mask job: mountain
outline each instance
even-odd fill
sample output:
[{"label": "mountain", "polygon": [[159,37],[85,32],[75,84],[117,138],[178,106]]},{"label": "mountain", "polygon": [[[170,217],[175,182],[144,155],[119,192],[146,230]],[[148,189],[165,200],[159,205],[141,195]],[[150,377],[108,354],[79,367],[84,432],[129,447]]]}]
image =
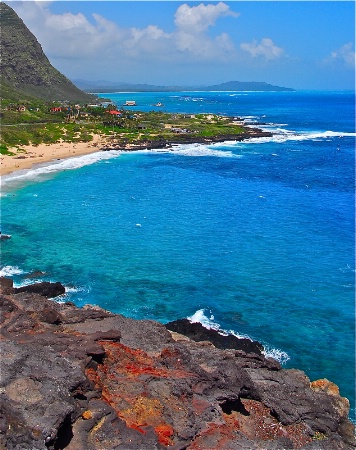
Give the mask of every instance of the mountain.
[{"label": "mountain", "polygon": [[76,85],[87,92],[111,92],[120,91],[143,92],[159,92],[192,91],[290,91],[288,92],[294,91],[294,89],[272,85],[264,82],[249,82],[231,81],[215,85],[201,86],[166,86],[143,84],[132,84],[125,82],[100,80],[96,81],[92,81],[77,79],[78,80],[73,80]]},{"label": "mountain", "polygon": [[113,92],[120,91],[143,92],[169,92],[173,91],[194,90],[190,87],[174,86],[167,86],[144,84],[131,84],[126,82],[116,81],[99,80],[95,81],[91,81],[80,79],[76,79],[72,81],[81,89],[87,92]]},{"label": "mountain", "polygon": [[11,7],[2,2],[0,3],[1,51],[2,55],[1,68],[1,96],[15,101],[28,100],[34,98],[38,98],[46,101],[59,100],[65,100],[83,102],[93,101],[93,96],[82,91],[78,88],[67,78],[52,66],[50,62],[44,53],[41,46],[34,35],[33,35]]},{"label": "mountain", "polygon": [[294,89],[272,85],[265,82],[246,82],[234,81],[230,81],[221,84],[208,86],[201,90],[214,91],[290,91],[294,91]]}]

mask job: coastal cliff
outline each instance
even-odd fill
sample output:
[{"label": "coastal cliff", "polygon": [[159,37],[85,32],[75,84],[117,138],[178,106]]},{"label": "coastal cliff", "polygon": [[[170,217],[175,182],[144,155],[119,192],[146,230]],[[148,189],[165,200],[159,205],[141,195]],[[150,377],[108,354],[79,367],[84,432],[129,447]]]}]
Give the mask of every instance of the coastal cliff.
[{"label": "coastal cliff", "polygon": [[303,372],[295,369],[284,370],[277,361],[264,357],[260,343],[221,336],[184,320],[165,325],[151,321],[139,321],[109,312],[95,306],[76,307],[73,303],[57,302],[50,299],[64,293],[61,283],[43,283],[18,289],[14,288],[11,279],[1,278],[1,374],[0,447],[9,450],[65,449],[69,450],[154,449],[194,450],[281,449],[355,449],[354,428],[348,418],[349,402],[340,396],[336,385],[325,379],[311,382]]}]

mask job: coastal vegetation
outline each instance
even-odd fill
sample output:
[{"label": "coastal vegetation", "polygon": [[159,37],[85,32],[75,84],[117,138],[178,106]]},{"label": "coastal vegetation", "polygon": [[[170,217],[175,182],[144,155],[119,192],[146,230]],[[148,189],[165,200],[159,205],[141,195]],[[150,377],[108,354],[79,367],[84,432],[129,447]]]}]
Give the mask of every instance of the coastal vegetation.
[{"label": "coastal vegetation", "polygon": [[[0,145],[1,154],[24,152],[24,146],[68,142],[89,142],[99,135],[107,148],[127,149],[145,147],[163,147],[173,143],[196,142],[205,142],[210,140],[239,139],[252,135],[253,131],[242,127],[238,120],[209,114],[190,115],[178,114],[169,114],[162,111],[140,112],[129,110],[123,107],[120,110],[94,95],[82,91],[55,68],[51,64],[38,41],[11,7],[1,1],[0,8],[1,41],[2,53],[2,72],[0,82],[1,99],[0,117],[2,125]],[[236,82],[228,84],[229,89],[237,86]],[[273,87],[262,85],[265,90]]]},{"label": "coastal vegetation", "polygon": [[48,144],[62,142],[90,142],[95,134],[107,138],[107,142],[124,148],[127,144],[136,145],[143,145],[147,142],[161,140],[169,141],[174,143],[185,142],[193,137],[197,140],[204,138],[211,138],[218,139],[239,137],[247,131],[236,118],[206,114],[191,115],[183,114],[172,114],[161,111],[140,112],[124,109],[118,110],[115,105],[71,105],[63,103],[54,104],[34,102],[27,102],[23,104],[15,104],[6,101],[1,111],[2,129],[0,147],[2,153],[21,151],[23,146],[30,145]]}]

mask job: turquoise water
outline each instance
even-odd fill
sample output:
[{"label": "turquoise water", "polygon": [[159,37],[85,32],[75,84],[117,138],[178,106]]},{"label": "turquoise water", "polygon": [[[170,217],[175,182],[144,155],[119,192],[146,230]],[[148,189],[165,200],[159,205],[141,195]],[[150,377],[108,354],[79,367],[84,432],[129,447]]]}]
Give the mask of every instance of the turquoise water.
[{"label": "turquoise water", "polygon": [[28,275],[37,270],[45,272],[41,279],[63,282],[67,287],[66,299],[81,305],[92,303],[131,317],[166,321],[193,316],[209,325],[259,340],[265,345],[267,353],[275,355],[288,367],[301,368],[312,379],[325,377],[338,384],[342,394],[350,399],[354,409],[354,246],[354,152],[355,138],[354,93],[339,92],[249,93],[199,93],[109,94],[119,105],[128,100],[136,100],[138,106],[131,109],[150,110],[159,100],[167,111],[216,113],[245,117],[246,123],[259,122],[262,128],[279,132],[272,138],[255,139],[244,143],[231,142],[212,145],[186,145],[174,147],[172,151],[147,151],[127,153],[105,152],[69,160],[2,178],[2,232],[12,234],[11,240],[2,242],[2,274],[13,274],[16,284],[28,283]]}]

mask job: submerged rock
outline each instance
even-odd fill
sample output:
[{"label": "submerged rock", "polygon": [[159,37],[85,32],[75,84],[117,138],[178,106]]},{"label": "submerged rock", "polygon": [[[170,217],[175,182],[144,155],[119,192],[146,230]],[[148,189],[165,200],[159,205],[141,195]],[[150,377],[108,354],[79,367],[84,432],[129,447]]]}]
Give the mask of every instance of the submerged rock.
[{"label": "submerged rock", "polygon": [[282,369],[277,361],[263,357],[259,343],[252,343],[255,347],[242,349],[228,340],[222,345],[219,339],[214,344],[212,335],[194,327],[193,338],[204,338],[199,342],[170,331],[164,325],[151,321],[138,321],[114,314],[97,307],[89,306],[80,309],[71,303],[58,303],[31,291],[13,290],[11,282],[5,282],[0,296],[1,322],[0,448],[11,450],[65,449],[70,450],[161,449],[187,450],[290,449],[354,449],[354,427],[348,419],[348,401],[340,396],[335,385],[324,379],[311,383],[302,371]]}]

